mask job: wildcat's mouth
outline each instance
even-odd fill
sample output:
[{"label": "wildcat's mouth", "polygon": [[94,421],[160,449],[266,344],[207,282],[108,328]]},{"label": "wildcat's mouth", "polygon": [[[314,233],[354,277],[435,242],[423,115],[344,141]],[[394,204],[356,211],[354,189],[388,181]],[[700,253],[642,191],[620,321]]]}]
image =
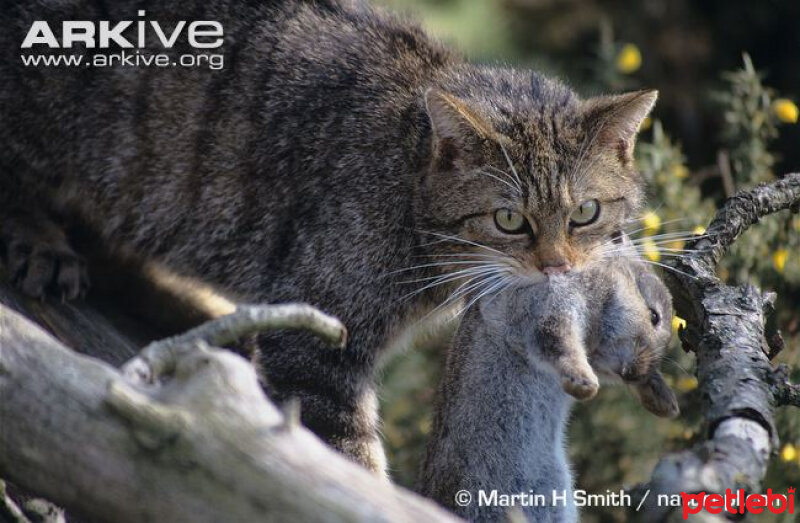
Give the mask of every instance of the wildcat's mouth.
[{"label": "wildcat's mouth", "polygon": [[536,268],[532,267],[528,267],[523,269],[519,273],[519,275],[524,278],[531,283],[540,283],[547,282],[550,277],[542,272]]}]

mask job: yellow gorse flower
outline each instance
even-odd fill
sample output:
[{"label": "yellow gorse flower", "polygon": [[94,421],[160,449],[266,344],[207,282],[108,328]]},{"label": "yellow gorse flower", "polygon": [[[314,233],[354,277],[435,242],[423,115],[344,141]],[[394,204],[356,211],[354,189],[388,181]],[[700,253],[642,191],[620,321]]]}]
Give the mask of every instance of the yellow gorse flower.
[{"label": "yellow gorse flower", "polygon": [[783,273],[786,263],[789,254],[787,249],[778,249],[773,253],[772,258],[773,264],[775,268],[779,273]]},{"label": "yellow gorse flower", "polygon": [[696,377],[692,376],[685,376],[678,379],[676,385],[677,389],[683,392],[687,392],[696,389],[698,386],[698,381]]},{"label": "yellow gorse flower", "polygon": [[680,251],[684,249],[685,245],[685,241],[683,240],[677,240],[670,242],[667,244],[671,249],[675,249],[676,251]]},{"label": "yellow gorse flower", "polygon": [[797,123],[800,112],[797,105],[793,101],[784,98],[775,100],[772,105],[772,110],[779,120],[786,123]]},{"label": "yellow gorse flower", "polygon": [[701,235],[705,234],[706,230],[706,228],[702,226],[696,226],[692,231],[693,234],[696,235]]},{"label": "yellow gorse flower", "polygon": [[642,59],[641,53],[638,47],[631,43],[623,45],[616,58],[616,67],[618,71],[624,74],[630,74],[636,71],[641,67]]},{"label": "yellow gorse flower", "polygon": [[645,234],[653,234],[658,231],[661,225],[661,219],[656,213],[652,211],[648,211],[643,215],[642,220],[643,225]]},{"label": "yellow gorse flower", "polygon": [[684,165],[680,164],[675,164],[672,168],[672,172],[673,176],[679,179],[685,179],[689,176],[689,172],[688,168]]},{"label": "yellow gorse flower", "polygon": [[677,316],[674,316],[672,320],[672,328],[673,332],[677,333],[679,331],[686,328],[687,324],[686,320]]},{"label": "yellow gorse flower", "polygon": [[792,443],[787,443],[782,447],[780,454],[781,459],[786,462],[790,462],[795,460],[798,456],[798,452],[796,447]]},{"label": "yellow gorse flower", "polygon": [[643,241],[641,245],[642,247],[642,254],[648,259],[652,261],[657,262],[661,259],[661,254],[657,246],[653,240],[648,238]]},{"label": "yellow gorse flower", "polygon": [[430,418],[426,418],[419,421],[418,425],[418,429],[422,434],[427,435],[431,433],[432,425]]}]

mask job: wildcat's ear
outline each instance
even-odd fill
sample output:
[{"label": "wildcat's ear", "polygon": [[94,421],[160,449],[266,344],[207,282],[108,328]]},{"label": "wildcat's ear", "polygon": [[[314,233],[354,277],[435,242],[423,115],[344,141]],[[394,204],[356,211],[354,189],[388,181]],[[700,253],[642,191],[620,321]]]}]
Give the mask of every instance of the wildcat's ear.
[{"label": "wildcat's ear", "polygon": [[618,153],[622,162],[627,163],[632,157],[635,138],[642,123],[652,109],[658,97],[658,90],[644,90],[617,95],[596,97],[585,101],[583,109],[584,118],[591,132],[595,134],[594,143],[600,147],[614,148]]},{"label": "wildcat's ear", "polygon": [[426,91],[425,96],[426,109],[430,119],[434,137],[435,154],[442,159],[447,159],[451,161],[461,154],[468,154],[474,151],[483,140],[498,140],[499,136],[486,119],[464,101],[446,92],[431,88]]}]

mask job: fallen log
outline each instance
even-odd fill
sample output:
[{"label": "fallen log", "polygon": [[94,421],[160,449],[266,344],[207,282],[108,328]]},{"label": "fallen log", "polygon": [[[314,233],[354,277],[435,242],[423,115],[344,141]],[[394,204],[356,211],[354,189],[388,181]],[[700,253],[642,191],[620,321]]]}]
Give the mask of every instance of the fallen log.
[{"label": "fallen log", "polygon": [[[340,456],[299,424],[296,407],[282,412],[264,396],[253,367],[237,354],[209,346],[268,328],[305,328],[340,346],[345,341],[345,330],[337,321],[305,305],[247,307],[180,336],[151,344],[125,367],[125,373],[103,361],[74,352],[7,305],[10,294],[5,292],[0,311],[0,477],[93,521],[128,522],[152,521],[189,522],[281,520],[312,521],[454,521],[453,517],[432,503],[395,486]],[[85,322],[85,339],[109,341],[120,335],[105,322],[92,323]],[[75,319],[91,313],[85,308],[66,305],[48,309],[49,318],[64,319],[58,307],[67,307]]]}]

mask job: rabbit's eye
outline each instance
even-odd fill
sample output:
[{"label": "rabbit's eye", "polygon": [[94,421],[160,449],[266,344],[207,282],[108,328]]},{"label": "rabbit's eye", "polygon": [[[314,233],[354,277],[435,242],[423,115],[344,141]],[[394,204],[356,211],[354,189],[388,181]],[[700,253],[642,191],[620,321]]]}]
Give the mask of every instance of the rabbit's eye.
[{"label": "rabbit's eye", "polygon": [[660,323],[661,319],[661,317],[657,310],[651,308],[650,311],[650,316],[651,322],[653,326],[657,326]]}]

